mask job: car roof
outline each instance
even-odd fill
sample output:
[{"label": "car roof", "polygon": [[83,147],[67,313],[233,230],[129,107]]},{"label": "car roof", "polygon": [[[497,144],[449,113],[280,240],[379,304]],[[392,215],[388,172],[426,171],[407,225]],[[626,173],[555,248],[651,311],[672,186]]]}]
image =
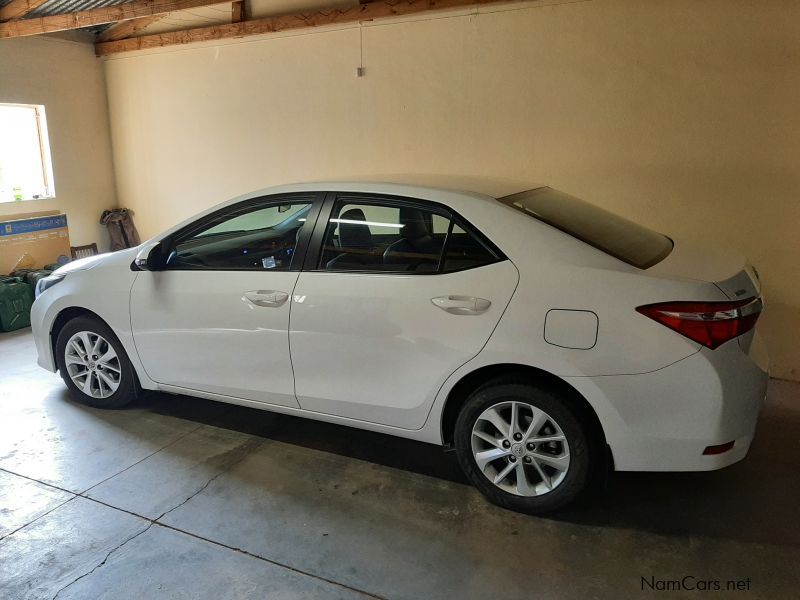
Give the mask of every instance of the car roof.
[{"label": "car roof", "polygon": [[271,194],[316,191],[375,193],[400,196],[416,196],[427,197],[440,192],[456,193],[470,196],[494,199],[521,192],[542,187],[541,184],[497,178],[450,175],[394,174],[383,176],[356,177],[346,180],[335,180],[295,183],[267,188],[250,193],[236,200]]}]

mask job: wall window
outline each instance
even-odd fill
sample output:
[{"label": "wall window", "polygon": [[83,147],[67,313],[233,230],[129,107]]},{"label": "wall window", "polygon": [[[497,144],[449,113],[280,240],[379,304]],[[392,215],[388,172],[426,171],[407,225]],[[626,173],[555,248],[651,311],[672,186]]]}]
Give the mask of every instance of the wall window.
[{"label": "wall window", "polygon": [[427,274],[462,270],[496,262],[497,258],[476,238],[453,222],[450,215],[443,209],[425,208],[400,201],[387,201],[340,197],[335,205],[327,227],[321,255],[319,268],[334,271],[370,271]]},{"label": "wall window", "polygon": [[50,150],[44,105],[0,104],[0,202],[10,202],[55,197]]}]

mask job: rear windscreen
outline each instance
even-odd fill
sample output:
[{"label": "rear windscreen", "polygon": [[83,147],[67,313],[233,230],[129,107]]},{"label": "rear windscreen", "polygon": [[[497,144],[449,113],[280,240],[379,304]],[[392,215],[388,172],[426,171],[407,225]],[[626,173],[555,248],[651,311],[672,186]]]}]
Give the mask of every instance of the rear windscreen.
[{"label": "rear windscreen", "polygon": [[561,230],[578,239],[595,247],[604,252],[640,269],[645,269],[658,263],[670,253],[674,243],[667,237],[565,193],[547,187],[543,187],[500,198],[500,201],[526,214]]}]

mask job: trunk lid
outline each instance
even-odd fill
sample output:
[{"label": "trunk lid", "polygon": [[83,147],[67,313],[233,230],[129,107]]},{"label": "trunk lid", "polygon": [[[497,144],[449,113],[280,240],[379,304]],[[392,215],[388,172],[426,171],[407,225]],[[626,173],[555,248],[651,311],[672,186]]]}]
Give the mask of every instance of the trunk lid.
[{"label": "trunk lid", "polygon": [[[647,270],[647,274],[659,277],[694,280],[712,283],[732,301],[761,297],[761,284],[757,270],[751,265],[743,255],[734,250],[724,247],[701,244],[688,240],[674,240],[674,247],[671,253],[661,262]],[[745,353],[749,352],[754,334],[754,329],[739,337],[739,344]]]},{"label": "trunk lid", "polygon": [[674,240],[673,250],[666,258],[646,271],[647,274],[659,277],[694,280],[714,283],[730,300],[739,300],[760,296],[761,288],[757,273],[744,256],[734,250],[724,247],[700,244],[690,240]]}]

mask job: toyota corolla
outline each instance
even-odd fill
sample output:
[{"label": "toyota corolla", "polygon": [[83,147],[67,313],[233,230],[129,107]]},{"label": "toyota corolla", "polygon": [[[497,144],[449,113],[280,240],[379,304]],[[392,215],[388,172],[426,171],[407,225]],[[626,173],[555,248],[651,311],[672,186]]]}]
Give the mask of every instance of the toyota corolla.
[{"label": "toyota corolla", "polygon": [[95,407],[116,408],[134,401],[143,390],[161,390],[316,419],[455,448],[465,474],[491,501],[511,509],[539,514],[565,505],[585,489],[595,474],[607,471],[702,471],[723,468],[746,456],[767,385],[767,355],[755,327],[763,307],[758,273],[740,254],[660,234],[546,186],[501,197],[459,191],[381,183],[316,183],[273,188],[232,200],[176,226],[139,247],[72,262],[39,282],[32,319],[40,366],[60,373],[73,398]]}]

